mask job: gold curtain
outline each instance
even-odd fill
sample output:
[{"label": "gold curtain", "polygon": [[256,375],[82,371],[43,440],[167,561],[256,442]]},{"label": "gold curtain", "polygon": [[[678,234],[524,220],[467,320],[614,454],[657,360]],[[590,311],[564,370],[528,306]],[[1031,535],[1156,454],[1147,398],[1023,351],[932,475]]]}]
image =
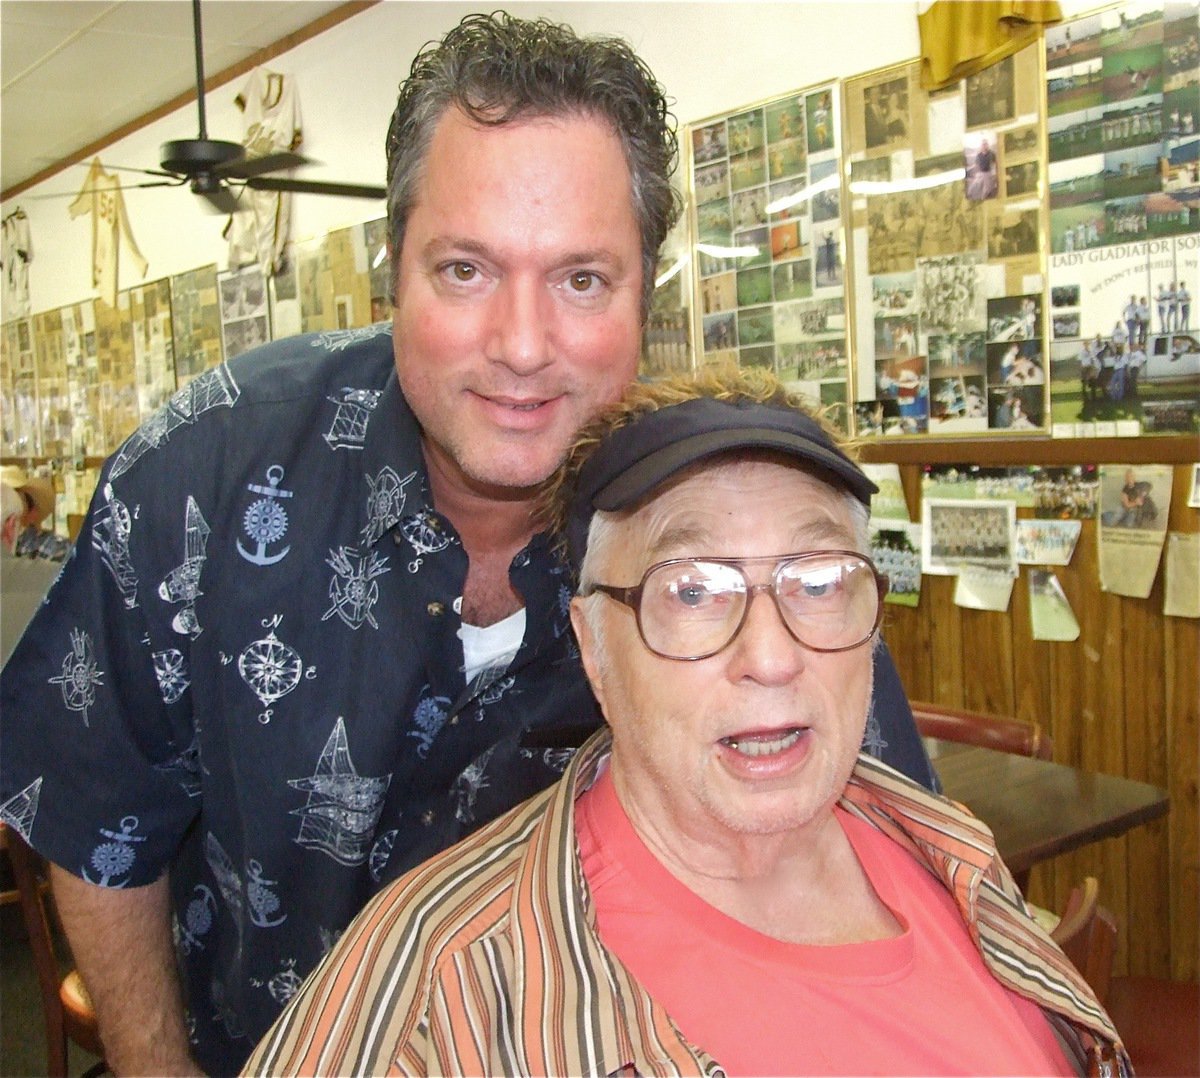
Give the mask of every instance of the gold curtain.
[{"label": "gold curtain", "polygon": [[921,49],[921,86],[928,90],[936,89],[968,76],[1014,53],[1038,38],[1042,27],[1062,20],[1061,8],[1057,0],[937,0],[926,11],[918,14]]}]

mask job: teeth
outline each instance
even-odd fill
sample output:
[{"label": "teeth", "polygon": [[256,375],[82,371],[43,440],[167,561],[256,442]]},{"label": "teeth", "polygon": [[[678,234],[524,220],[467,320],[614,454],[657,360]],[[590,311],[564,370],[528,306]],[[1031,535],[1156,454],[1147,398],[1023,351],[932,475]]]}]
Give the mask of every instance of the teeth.
[{"label": "teeth", "polygon": [[737,751],[749,756],[764,756],[782,752],[796,743],[801,735],[801,731],[793,730],[788,733],[774,739],[750,739],[743,742],[735,738],[724,739],[726,744]]}]

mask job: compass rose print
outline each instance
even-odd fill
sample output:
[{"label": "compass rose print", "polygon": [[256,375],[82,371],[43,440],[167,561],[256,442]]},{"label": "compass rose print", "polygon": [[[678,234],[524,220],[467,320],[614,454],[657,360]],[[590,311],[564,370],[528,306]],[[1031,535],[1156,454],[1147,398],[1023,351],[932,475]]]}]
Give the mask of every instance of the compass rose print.
[{"label": "compass rose print", "polygon": [[111,840],[96,847],[91,854],[90,863],[99,878],[93,878],[85,867],[81,869],[81,876],[90,883],[106,887],[123,888],[128,881],[117,883],[111,882],[117,877],[128,875],[136,860],[134,844],[144,842],[145,838],[134,834],[139,825],[139,818],[131,815],[122,818],[119,833],[103,828],[99,832]]},{"label": "compass rose print", "polygon": [[104,672],[97,668],[91,638],[87,633],[79,629],[72,629],[70,634],[72,649],[63,659],[60,676],[49,679],[49,684],[59,684],[64,702],[68,709],[82,713],[85,726],[90,726],[87,708],[95,703],[95,686],[103,686]]},{"label": "compass rose print", "polygon": [[254,551],[246,550],[240,539],[236,541],[238,553],[248,562],[262,566],[274,564],[283,559],[290,550],[290,544],[275,554],[268,554],[268,548],[282,540],[287,531],[289,522],[287,513],[279,503],[280,499],[291,499],[294,492],[278,487],[284,476],[284,469],[277,464],[266,469],[267,486],[248,484],[247,489],[262,496],[251,504],[245,512],[243,523],[244,530],[254,544]]},{"label": "compass rose print", "polygon": [[240,653],[237,664],[239,674],[267,709],[259,716],[259,722],[266,724],[274,714],[270,705],[295,689],[302,677],[315,677],[315,666],[305,669],[298,653],[288,645],[279,640],[274,631],[282,619],[277,615],[262,624],[270,630],[267,636],[251,643]]}]

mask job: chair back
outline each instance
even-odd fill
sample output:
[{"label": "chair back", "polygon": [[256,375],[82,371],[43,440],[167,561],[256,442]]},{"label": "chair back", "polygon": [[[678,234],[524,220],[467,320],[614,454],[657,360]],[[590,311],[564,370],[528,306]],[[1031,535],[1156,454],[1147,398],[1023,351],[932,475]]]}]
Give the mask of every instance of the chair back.
[{"label": "chair back", "polygon": [[971,744],[1000,751],[1048,760],[1053,758],[1053,740],[1044,732],[1040,724],[1027,722],[1014,718],[988,714],[933,703],[913,701],[911,707],[920,735]]},{"label": "chair back", "polygon": [[64,978],[61,974],[52,934],[44,861],[29,847],[20,834],[6,824],[0,823],[0,845],[7,851],[17,889],[39,987],[47,1038],[47,1075],[51,1078],[65,1078],[68,1074],[67,1039],[72,1040],[88,1052],[101,1058],[101,1065],[90,1069],[99,1072],[103,1066],[103,1051],[94,1012],[78,973],[72,969]]},{"label": "chair back", "polygon": [[1103,1005],[1106,1001],[1111,983],[1117,940],[1117,926],[1112,914],[1099,904],[1099,886],[1097,878],[1088,876],[1070,892],[1062,917],[1050,934],[1078,970]]}]

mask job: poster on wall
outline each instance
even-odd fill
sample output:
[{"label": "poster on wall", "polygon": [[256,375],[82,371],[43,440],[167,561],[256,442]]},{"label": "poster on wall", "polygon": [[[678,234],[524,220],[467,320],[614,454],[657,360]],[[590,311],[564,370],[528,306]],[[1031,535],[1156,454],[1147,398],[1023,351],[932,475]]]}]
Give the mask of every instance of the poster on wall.
[{"label": "poster on wall", "polygon": [[139,416],[142,421],[148,418],[174,393],[176,388],[170,290],[170,280],[165,278],[150,284],[130,289],[130,315]]},{"label": "poster on wall", "polygon": [[0,408],[3,454],[9,456],[35,456],[40,454],[40,429],[38,421],[32,326],[31,319],[21,318],[5,323],[0,337],[0,388],[7,406]]},{"label": "poster on wall", "polygon": [[857,430],[864,435],[1032,432],[1045,428],[1047,407],[1043,301],[1038,244],[1041,216],[1036,47],[1030,47],[945,90],[929,93],[920,88],[916,62],[848,80],[845,85],[846,143],[851,211]]},{"label": "poster on wall", "polygon": [[212,264],[170,277],[173,345],[177,385],[181,387],[189,382],[197,375],[218,365],[223,359],[216,264]]},{"label": "poster on wall", "polygon": [[841,194],[840,116],[835,86],[817,86],[700,122],[688,130],[687,140],[696,242],[694,261],[697,286],[695,322],[698,358],[703,365],[730,362],[771,369],[788,385],[828,409],[829,419],[847,428],[847,334],[845,288],[846,265]]},{"label": "poster on wall", "polygon": [[266,278],[258,264],[223,272],[218,275],[221,330],[225,359],[229,360],[270,340]]},{"label": "poster on wall", "polygon": [[1049,28],[1045,36],[1049,149],[1051,376],[1053,434],[1063,436],[1200,432],[1200,333],[1193,296],[1200,281],[1197,252],[1200,235],[1200,4],[1193,0],[1123,6]]}]

